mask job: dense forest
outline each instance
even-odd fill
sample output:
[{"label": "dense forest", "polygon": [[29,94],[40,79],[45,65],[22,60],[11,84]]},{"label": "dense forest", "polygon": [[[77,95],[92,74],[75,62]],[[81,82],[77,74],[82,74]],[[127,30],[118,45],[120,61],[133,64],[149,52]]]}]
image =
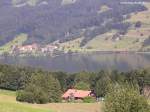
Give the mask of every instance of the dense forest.
[{"label": "dense forest", "polygon": [[9,90],[18,91],[17,94],[17,100],[25,102],[34,103],[38,103],[57,102],[61,102],[61,96],[67,89],[72,88],[84,90],[92,90],[96,93],[96,97],[103,97],[107,94],[108,90],[110,84],[121,85],[128,83],[130,85],[135,88],[142,94],[143,94],[143,90],[145,86],[149,86],[150,84],[150,71],[149,69],[145,69],[137,70],[126,72],[119,72],[116,70],[108,71],[104,71],[102,70],[98,72],[83,72],[71,74],[62,72],[56,72],[44,71],[41,69],[35,69],[27,67],[16,67],[8,65],[0,65],[0,89],[5,89]]},{"label": "dense forest", "polygon": [[[126,32],[131,24],[123,21],[130,17],[129,14],[147,10],[147,8],[141,4],[131,5],[124,5],[120,2],[127,1],[131,2],[131,0],[89,0],[76,0],[76,2],[72,4],[66,5],[62,4],[62,0],[46,0],[44,1],[48,4],[42,5],[39,3],[45,0],[38,0],[37,3],[33,6],[26,5],[21,7],[15,7],[12,2],[13,0],[0,0],[0,13],[1,17],[0,22],[0,45],[3,45],[11,40],[17,35],[21,33],[25,33],[29,35],[29,37],[25,44],[35,42],[45,44],[56,40],[60,40],[62,42],[80,37],[85,37],[82,42],[80,46],[84,46],[86,43],[97,35],[102,34],[111,30],[116,29],[122,32]],[[25,2],[25,0],[15,0],[16,2],[21,4]],[[101,9],[102,6],[105,6],[109,9],[102,11]],[[133,1],[149,1],[147,0],[132,0]]]}]

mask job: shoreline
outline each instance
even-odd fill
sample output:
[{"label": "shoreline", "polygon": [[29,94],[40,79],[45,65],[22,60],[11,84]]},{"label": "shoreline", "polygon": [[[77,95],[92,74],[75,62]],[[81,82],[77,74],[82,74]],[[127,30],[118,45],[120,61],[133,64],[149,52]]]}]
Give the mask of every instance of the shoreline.
[{"label": "shoreline", "polygon": [[63,55],[76,54],[84,54],[88,53],[86,54],[91,53],[95,53],[110,54],[150,54],[150,52],[138,51],[106,51],[94,50],[96,51],[92,50],[94,51],[86,51],[72,52],[74,51],[70,52],[65,52],[55,55],[50,55],[52,56],[48,55],[43,54],[45,55],[35,55],[33,54],[29,55],[23,54],[25,55],[17,55],[11,54],[3,55],[5,54],[0,54],[0,57],[8,57],[6,56],[11,57],[51,57],[52,58]]}]

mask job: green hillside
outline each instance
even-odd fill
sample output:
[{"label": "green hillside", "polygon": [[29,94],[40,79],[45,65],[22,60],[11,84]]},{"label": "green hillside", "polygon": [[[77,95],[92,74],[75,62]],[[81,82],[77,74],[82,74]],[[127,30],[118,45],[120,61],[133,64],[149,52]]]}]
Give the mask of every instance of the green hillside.
[{"label": "green hillside", "polygon": [[[129,23],[133,25],[130,27],[125,35],[121,35],[113,39],[113,36],[117,34],[120,31],[116,30],[112,30],[108,32],[101,35],[99,35],[95,37],[86,44],[86,45],[81,48],[80,45],[79,41],[73,40],[74,41],[69,41],[62,44],[60,45],[64,46],[65,50],[69,50],[76,51],[74,50],[81,51],[142,51],[149,51],[150,47],[150,45],[146,46],[143,46],[144,41],[148,39],[150,35],[150,3],[145,4],[145,6],[149,9],[146,11],[144,11],[136,13],[131,14],[129,19],[125,20],[127,22],[131,22]],[[138,28],[135,28],[135,23],[139,21],[140,21],[142,25]],[[84,38],[85,37],[81,37],[80,40]]]}]

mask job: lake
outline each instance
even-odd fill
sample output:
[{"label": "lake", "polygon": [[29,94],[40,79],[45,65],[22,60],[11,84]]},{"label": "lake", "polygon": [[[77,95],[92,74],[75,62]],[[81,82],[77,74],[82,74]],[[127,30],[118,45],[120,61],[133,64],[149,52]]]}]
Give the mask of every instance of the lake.
[{"label": "lake", "polygon": [[43,68],[46,70],[55,71],[62,71],[66,72],[73,73],[81,71],[99,71],[103,69],[109,70],[114,69],[116,69],[120,71],[127,71],[135,69],[143,68],[147,68],[150,67],[150,54],[148,53],[108,53],[94,52],[92,53],[86,53],[78,54],[80,53],[74,54],[65,54],[55,57],[7,57],[0,57],[0,63],[5,64],[17,65],[28,66],[34,67]]}]

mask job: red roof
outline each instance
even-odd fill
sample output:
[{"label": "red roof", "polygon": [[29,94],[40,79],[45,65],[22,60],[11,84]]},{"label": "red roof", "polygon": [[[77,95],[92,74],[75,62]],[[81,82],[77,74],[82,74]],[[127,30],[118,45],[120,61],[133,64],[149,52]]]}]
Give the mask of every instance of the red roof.
[{"label": "red roof", "polygon": [[91,92],[91,91],[78,90],[74,89],[69,89],[69,90],[65,92],[62,96],[62,98],[67,98],[71,96],[72,95],[77,98],[84,98],[90,96]]}]

